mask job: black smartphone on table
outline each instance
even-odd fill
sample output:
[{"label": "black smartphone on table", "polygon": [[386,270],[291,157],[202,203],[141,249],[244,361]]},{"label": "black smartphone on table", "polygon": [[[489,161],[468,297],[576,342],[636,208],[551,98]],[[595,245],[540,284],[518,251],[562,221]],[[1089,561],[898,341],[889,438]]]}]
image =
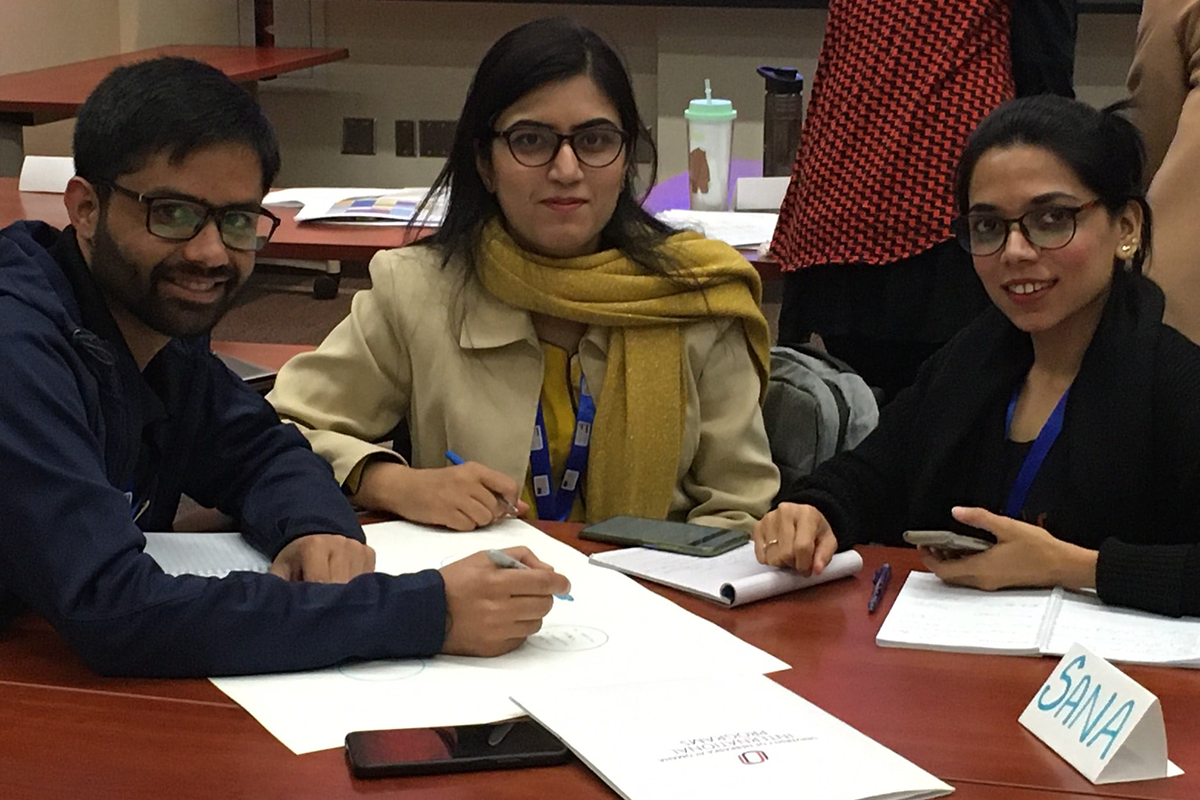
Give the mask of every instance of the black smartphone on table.
[{"label": "black smartphone on table", "polygon": [[360,731],[347,733],[344,750],[352,773],[356,778],[371,778],[435,774],[561,764],[569,760],[571,752],[557,737],[533,720],[525,718],[495,723],[428,728]]},{"label": "black smartphone on table", "polygon": [[744,532],[717,527],[628,516],[617,516],[606,520],[586,526],[580,532],[580,538],[627,546],[639,546],[683,554],[708,557],[718,555],[738,547],[749,540],[749,535]]}]

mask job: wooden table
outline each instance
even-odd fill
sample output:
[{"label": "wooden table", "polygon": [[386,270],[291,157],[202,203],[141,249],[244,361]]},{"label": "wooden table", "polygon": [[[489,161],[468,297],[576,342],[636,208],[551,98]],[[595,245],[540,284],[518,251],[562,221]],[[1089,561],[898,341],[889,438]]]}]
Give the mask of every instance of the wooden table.
[{"label": "wooden table", "polygon": [[[1056,663],[1051,659],[988,656],[877,648],[873,639],[904,577],[918,562],[912,550],[866,546],[861,576],[737,609],[725,609],[662,587],[655,590],[793,666],[771,677],[957,787],[955,798],[983,800],[1081,800],[1086,797],[1200,798],[1200,739],[1194,727],[1200,711],[1200,673],[1189,670],[1129,666],[1125,670],[1162,699],[1172,757],[1188,774],[1168,780],[1097,787],[1090,784],[1015,722],[1018,715]],[[13,799],[54,797],[173,798],[209,797],[354,798],[365,794],[451,800],[482,798],[611,798],[615,796],[581,764],[525,770],[362,782],[351,779],[338,749],[296,757],[205,680],[104,679],[90,673],[45,622],[29,614],[0,635],[0,796]],[[879,613],[866,614],[871,572],[886,559],[896,569],[895,583]],[[588,552],[606,548],[575,538],[576,525],[544,524],[549,533]],[[796,775],[797,797],[803,797],[804,775]]]},{"label": "wooden table", "polygon": [[[259,255],[261,260],[281,259],[329,262],[325,273],[335,280],[340,271],[339,261],[368,261],[379,250],[400,247],[434,230],[423,228],[410,232],[406,226],[392,226],[296,223],[295,218],[298,209],[293,207],[272,206],[271,211],[281,218],[281,223],[269,243]],[[19,219],[42,220],[58,228],[64,228],[69,222],[60,194],[19,192],[17,179],[0,177],[0,229]],[[768,257],[759,257],[748,251],[743,254],[754,264],[763,280],[770,299],[776,299],[780,274],[778,263]]]},{"label": "wooden table", "polygon": [[18,175],[23,155],[23,127],[51,122],[72,117],[99,82],[116,67],[160,56],[181,56],[203,61],[219,69],[236,82],[247,83],[348,58],[348,50],[344,48],[267,48],[220,46],[174,45],[147,49],[30,71],[0,75],[0,175]]},{"label": "wooden table", "polygon": [[[280,226],[259,256],[266,259],[343,260],[368,261],[378,250],[399,247],[426,233],[428,229],[418,229],[410,234],[406,226],[360,226],[356,225],[296,223],[295,218],[298,209],[294,207],[271,206],[271,211],[281,218]],[[61,230],[70,223],[64,204],[63,195],[54,193],[20,192],[17,178],[0,177],[0,229],[19,219],[42,220]]]}]

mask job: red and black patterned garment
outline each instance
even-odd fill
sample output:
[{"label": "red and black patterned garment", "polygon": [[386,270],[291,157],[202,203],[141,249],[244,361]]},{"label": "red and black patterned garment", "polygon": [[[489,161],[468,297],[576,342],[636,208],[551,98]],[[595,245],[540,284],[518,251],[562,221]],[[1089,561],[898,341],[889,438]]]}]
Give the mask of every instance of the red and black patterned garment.
[{"label": "red and black patterned garment", "polygon": [[813,330],[822,335],[831,352],[847,361],[889,396],[908,382],[921,362],[989,303],[967,257],[952,240],[953,179],[963,144],[976,125],[993,108],[1012,96],[1047,92],[1071,95],[1077,16],[1074,0],[1036,0],[981,0],[830,0],[827,26],[803,133],[803,142],[771,247],[785,273],[778,340],[785,344],[804,341]]},{"label": "red and black patterned garment", "polygon": [[919,253],[951,237],[954,174],[965,140],[988,112],[1015,94],[1009,50],[1009,0],[832,0],[800,152],[771,248],[785,270],[829,263],[885,264]]}]

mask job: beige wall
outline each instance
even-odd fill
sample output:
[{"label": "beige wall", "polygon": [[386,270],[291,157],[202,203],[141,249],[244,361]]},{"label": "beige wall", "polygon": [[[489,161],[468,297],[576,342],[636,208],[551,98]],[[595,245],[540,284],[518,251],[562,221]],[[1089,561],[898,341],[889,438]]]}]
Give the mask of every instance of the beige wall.
[{"label": "beige wall", "polygon": [[[165,44],[239,44],[239,0],[6,0],[0,35],[0,74],[37,69]],[[25,129],[25,150],[27,154],[70,155],[73,121],[64,121]]]},{"label": "beige wall", "polygon": [[[568,14],[603,32],[618,45],[630,66],[642,113],[659,138],[661,175],[675,174],[685,169],[682,107],[701,92],[704,77],[712,78],[716,93],[731,99],[739,112],[733,156],[751,159],[761,154],[762,82],[753,69],[763,63],[796,66],[811,81],[825,22],[824,11],[588,6],[361,0],[276,0],[278,45],[321,45],[349,47],[351,60],[261,83],[259,97],[279,130],[284,152],[283,184],[426,185],[440,168],[440,159],[394,157],[393,124],[396,119],[456,119],[476,62],[503,31],[541,15]],[[171,43],[249,44],[251,0],[7,0],[0,36],[0,74]],[[1082,15],[1077,60],[1077,86],[1080,98],[1100,104],[1120,98],[1137,28],[1133,15]],[[375,117],[378,149],[376,156],[348,156],[338,153],[343,116]],[[27,129],[27,153],[69,154],[70,122]]]},{"label": "beige wall", "polygon": [[239,42],[239,0],[118,0],[119,12],[119,52],[127,52],[157,46],[172,44],[223,45],[253,44],[253,41]]}]

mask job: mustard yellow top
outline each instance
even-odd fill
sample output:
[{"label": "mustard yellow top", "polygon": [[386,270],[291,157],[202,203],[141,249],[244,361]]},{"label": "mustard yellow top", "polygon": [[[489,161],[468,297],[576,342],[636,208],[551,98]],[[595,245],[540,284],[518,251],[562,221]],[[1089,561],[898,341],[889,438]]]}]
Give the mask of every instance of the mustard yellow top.
[{"label": "mustard yellow top", "polygon": [[[581,372],[579,358],[571,356],[563,349],[547,342],[540,342],[543,353],[544,372],[540,398],[542,406],[551,465],[552,488],[558,490],[573,439],[579,400],[578,394]],[[530,506],[524,517],[530,520],[538,520],[538,516],[532,488],[532,472],[528,472],[521,498]],[[583,486],[579,486],[568,520],[572,522],[585,522]]]}]

